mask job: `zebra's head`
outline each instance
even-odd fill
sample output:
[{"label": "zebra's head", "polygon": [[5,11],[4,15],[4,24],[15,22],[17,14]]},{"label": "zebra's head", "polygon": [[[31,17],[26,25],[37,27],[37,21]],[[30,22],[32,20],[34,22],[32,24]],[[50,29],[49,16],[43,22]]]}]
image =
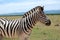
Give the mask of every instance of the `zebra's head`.
[{"label": "zebra's head", "polygon": [[44,10],[44,7],[38,6],[37,8],[36,6],[37,12],[39,17],[38,17],[40,22],[44,23],[45,25],[49,26],[51,23],[50,19],[48,19],[43,10]]},{"label": "zebra's head", "polygon": [[50,19],[48,19],[43,10],[44,10],[44,7],[38,6],[34,8],[24,14],[22,18],[29,17],[31,18],[31,16],[33,20],[34,19],[33,21],[39,21],[43,23],[44,23],[44,24],[49,26],[51,23]]}]

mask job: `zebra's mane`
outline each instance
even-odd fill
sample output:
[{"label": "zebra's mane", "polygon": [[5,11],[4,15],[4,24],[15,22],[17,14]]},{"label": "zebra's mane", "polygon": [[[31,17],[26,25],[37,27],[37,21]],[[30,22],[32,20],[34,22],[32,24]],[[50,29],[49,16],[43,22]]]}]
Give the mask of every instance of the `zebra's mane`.
[{"label": "zebra's mane", "polygon": [[37,10],[37,8],[40,8],[42,12],[43,11],[43,7],[39,6],[38,6],[34,8],[24,14],[22,18],[24,18],[31,14]]},{"label": "zebra's mane", "polygon": [[28,16],[26,15],[29,15],[33,13],[34,10],[35,12],[35,8],[32,9],[24,14],[23,17],[24,18]]}]

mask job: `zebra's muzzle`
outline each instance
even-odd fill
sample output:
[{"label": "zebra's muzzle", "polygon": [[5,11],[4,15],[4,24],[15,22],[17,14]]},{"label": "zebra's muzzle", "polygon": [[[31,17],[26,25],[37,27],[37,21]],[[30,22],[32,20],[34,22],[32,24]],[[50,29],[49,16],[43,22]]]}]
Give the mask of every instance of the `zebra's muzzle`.
[{"label": "zebra's muzzle", "polygon": [[45,24],[45,25],[50,26],[51,25],[51,21],[49,20],[47,20]]}]

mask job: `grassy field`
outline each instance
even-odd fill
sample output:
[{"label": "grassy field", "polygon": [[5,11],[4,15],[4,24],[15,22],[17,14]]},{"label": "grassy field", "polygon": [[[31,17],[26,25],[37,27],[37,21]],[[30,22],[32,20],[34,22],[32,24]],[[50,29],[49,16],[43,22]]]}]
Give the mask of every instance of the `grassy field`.
[{"label": "grassy field", "polygon": [[[36,26],[34,26],[32,33],[30,37],[30,40],[60,40],[60,15],[47,15],[48,17],[51,21],[51,26],[45,26],[45,25],[41,23],[37,23]],[[14,20],[15,19],[21,18],[21,16],[1,16],[2,19],[3,17],[9,19],[13,20],[12,19]],[[4,39],[7,40],[9,39]],[[16,40],[17,40],[17,39],[16,38]]]}]

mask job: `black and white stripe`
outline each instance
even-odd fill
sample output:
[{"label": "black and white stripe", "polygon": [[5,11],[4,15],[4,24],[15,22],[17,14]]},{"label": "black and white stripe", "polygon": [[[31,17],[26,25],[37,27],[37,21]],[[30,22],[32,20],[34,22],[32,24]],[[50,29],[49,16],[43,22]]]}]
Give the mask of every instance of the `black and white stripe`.
[{"label": "black and white stripe", "polygon": [[[31,32],[33,27],[36,23],[37,21],[41,20],[41,22],[45,23],[45,20],[47,20],[45,14],[43,14],[43,8],[40,6],[38,6],[25,13],[21,19],[13,20],[9,20],[0,18],[0,35],[2,35],[4,37],[10,37],[11,38],[16,36],[20,36],[21,37],[21,35],[25,34],[26,35],[30,35]],[[26,36],[24,39],[25,40]],[[21,39],[21,40],[22,40],[23,39]]]}]

